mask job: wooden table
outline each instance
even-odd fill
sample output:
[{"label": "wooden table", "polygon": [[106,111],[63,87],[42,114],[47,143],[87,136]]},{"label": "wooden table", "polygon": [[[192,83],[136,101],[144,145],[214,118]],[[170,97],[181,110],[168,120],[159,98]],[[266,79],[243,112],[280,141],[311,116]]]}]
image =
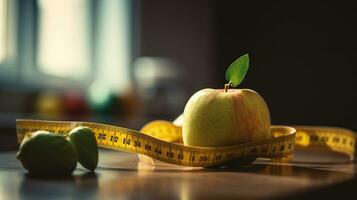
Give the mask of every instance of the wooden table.
[{"label": "wooden table", "polygon": [[15,152],[0,152],[0,199],[134,199],[180,199],[185,200],[202,199],[300,199],[308,197],[318,199],[340,195],[342,199],[349,197],[357,199],[356,163],[334,164],[279,163],[274,163],[267,160],[259,159],[248,167],[242,167],[232,166],[206,169],[182,167],[165,164],[154,166],[139,162],[138,155],[106,150],[100,150],[100,163],[95,173],[90,173],[78,165],[72,177],[56,178],[41,178],[29,176],[15,157]]}]

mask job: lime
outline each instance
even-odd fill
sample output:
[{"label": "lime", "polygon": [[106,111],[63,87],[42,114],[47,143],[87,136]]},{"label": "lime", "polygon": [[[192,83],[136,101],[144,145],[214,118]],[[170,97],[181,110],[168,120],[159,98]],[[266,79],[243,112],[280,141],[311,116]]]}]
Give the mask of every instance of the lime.
[{"label": "lime", "polygon": [[74,145],[66,140],[65,137],[46,131],[38,131],[31,134],[26,135],[20,146],[20,148],[17,153],[17,157],[21,162],[24,168],[28,170],[30,173],[40,175],[66,175],[71,174],[76,167],[78,157],[76,149]]},{"label": "lime", "polygon": [[93,171],[97,166],[98,162],[98,148],[96,139],[91,129],[87,127],[79,126],[70,131],[69,136],[68,134],[69,141],[73,143],[75,146],[77,150],[78,154],[78,160],[81,165],[86,168]]}]

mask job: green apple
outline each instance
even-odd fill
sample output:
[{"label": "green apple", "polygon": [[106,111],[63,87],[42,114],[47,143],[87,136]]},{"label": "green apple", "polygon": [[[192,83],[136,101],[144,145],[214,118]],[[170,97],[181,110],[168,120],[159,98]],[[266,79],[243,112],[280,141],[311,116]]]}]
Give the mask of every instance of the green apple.
[{"label": "green apple", "polygon": [[183,141],[185,145],[192,146],[199,146],[208,147],[234,145],[253,141],[266,139],[271,137],[270,126],[270,116],[268,107],[263,98],[255,91],[248,89],[203,89],[197,92],[190,98],[185,107],[183,118]]},{"label": "green apple", "polygon": [[229,89],[230,86],[237,87],[243,80],[249,68],[249,55],[245,54],[234,61],[227,70],[225,77],[228,82],[225,86],[224,90],[204,89],[197,92],[191,97],[185,106],[183,120],[183,141],[185,145],[192,146],[199,146],[208,147],[233,145],[260,140],[266,139],[271,136],[270,127],[270,116],[268,107],[263,98],[255,91],[248,89]]}]

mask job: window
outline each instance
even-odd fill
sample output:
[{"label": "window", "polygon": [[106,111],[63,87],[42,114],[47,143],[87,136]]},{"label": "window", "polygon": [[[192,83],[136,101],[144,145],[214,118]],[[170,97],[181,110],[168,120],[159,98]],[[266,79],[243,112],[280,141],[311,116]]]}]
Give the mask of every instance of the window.
[{"label": "window", "polygon": [[37,64],[40,71],[44,73],[56,76],[74,78],[83,78],[90,69],[90,61],[89,53],[90,49],[89,30],[89,0],[63,0],[59,1],[47,0],[38,0],[38,43]]},{"label": "window", "polygon": [[5,29],[6,22],[5,24],[6,18],[6,1],[4,0],[0,0],[0,62],[1,64],[4,60],[5,56],[5,50],[6,48],[5,43],[6,39],[5,37],[5,33],[6,27]]},{"label": "window", "polygon": [[97,59],[96,65],[97,73],[95,79],[115,91],[122,91],[126,89],[130,82],[129,67],[131,58],[130,51],[131,53],[130,44],[130,20],[129,18],[130,14],[129,10],[130,6],[130,0],[102,0],[98,12],[99,13],[98,18],[97,35],[98,33],[97,55],[96,53]]},{"label": "window", "polygon": [[16,49],[16,28],[15,24],[16,18],[15,16],[16,12],[15,5],[15,1],[7,0],[0,0],[0,68],[1,72],[0,76],[4,77],[3,72],[6,71],[12,73],[7,74],[5,77],[10,78],[13,74],[13,70],[8,71],[10,67],[11,69],[14,65]]},{"label": "window", "polygon": [[[8,66],[8,57],[15,58],[13,71],[15,83],[23,83],[29,86],[33,85],[41,87],[71,87],[75,85],[86,89],[93,83],[97,83],[119,93],[125,90],[130,86],[131,38],[131,0],[103,0],[99,1],[87,0],[63,0],[59,1],[49,0],[0,0],[0,65]],[[8,16],[9,4],[15,4],[14,9],[19,11],[13,16]],[[9,70],[0,73],[0,82],[8,79]],[[19,49],[15,51],[8,44],[13,36],[14,42],[21,41],[15,45],[10,45]],[[19,27],[19,31],[13,30],[8,33],[8,27]],[[11,52],[18,52],[15,57]]]}]

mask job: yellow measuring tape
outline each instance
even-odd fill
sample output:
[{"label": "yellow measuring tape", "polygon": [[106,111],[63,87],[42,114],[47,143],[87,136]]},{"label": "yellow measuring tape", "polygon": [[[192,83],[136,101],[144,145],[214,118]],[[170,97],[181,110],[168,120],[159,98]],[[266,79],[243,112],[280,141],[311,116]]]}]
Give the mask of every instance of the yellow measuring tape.
[{"label": "yellow measuring tape", "polygon": [[63,135],[65,135],[76,126],[85,126],[91,128],[95,135],[99,147],[144,155],[154,159],[168,163],[185,166],[198,167],[207,167],[219,165],[240,157],[252,156],[278,159],[291,156],[293,154],[295,146],[305,148],[310,146],[325,148],[348,155],[351,160],[354,158],[354,153],[355,137],[353,132],[347,129],[314,127],[303,127],[271,126],[272,138],[265,140],[252,142],[233,146],[217,147],[201,147],[183,146],[182,139],[181,126],[174,125],[172,122],[158,120],[148,123],[139,131],[129,129],[121,127],[103,124],[87,122],[52,121],[32,120],[17,120],[17,134],[18,144],[24,139],[25,134],[39,130],[44,130]]}]

